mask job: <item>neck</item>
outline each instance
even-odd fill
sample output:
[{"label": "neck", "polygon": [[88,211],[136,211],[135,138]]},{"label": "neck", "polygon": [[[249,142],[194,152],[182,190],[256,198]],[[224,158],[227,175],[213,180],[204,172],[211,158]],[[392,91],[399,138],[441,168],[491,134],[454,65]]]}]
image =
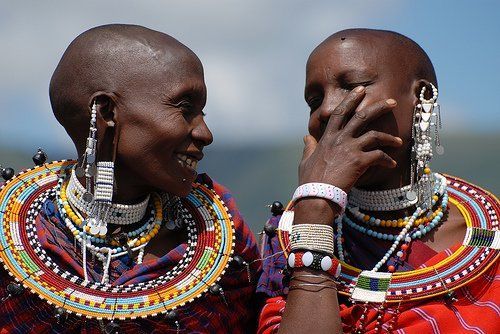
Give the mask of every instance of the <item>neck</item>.
[{"label": "neck", "polygon": [[[117,190],[113,195],[113,203],[117,203],[122,204],[131,205],[139,203],[145,200],[146,198],[152,191],[140,190],[136,188],[128,187],[124,185],[124,186],[117,184],[116,188]],[[86,177],[78,177],[77,179],[83,187],[86,187]]]}]

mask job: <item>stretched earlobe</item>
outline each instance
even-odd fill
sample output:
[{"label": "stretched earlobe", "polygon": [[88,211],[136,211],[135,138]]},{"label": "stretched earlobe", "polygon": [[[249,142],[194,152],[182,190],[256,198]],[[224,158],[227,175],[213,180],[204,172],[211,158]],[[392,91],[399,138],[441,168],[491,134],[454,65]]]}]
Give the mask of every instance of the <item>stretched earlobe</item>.
[{"label": "stretched earlobe", "polygon": [[110,127],[112,128],[116,126],[117,116],[116,108],[116,104],[114,101],[112,94],[108,93],[98,92],[92,95],[90,103],[90,107],[95,106],[97,112],[97,116],[98,120],[102,119],[106,125],[106,127]]}]

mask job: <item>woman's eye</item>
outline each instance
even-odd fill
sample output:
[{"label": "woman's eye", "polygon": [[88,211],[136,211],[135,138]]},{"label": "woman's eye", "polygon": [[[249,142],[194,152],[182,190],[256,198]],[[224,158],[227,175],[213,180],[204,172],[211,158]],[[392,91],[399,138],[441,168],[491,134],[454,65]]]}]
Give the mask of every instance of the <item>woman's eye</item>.
[{"label": "woman's eye", "polygon": [[179,106],[182,110],[187,112],[191,112],[194,107],[190,102],[184,101],[180,103]]}]

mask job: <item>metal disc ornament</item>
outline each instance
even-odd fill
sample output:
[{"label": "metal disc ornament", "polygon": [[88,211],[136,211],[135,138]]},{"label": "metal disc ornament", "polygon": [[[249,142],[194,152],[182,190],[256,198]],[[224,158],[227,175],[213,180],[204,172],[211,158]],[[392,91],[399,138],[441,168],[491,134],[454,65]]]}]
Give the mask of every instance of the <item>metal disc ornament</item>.
[{"label": "metal disc ornament", "polygon": [[82,196],[82,199],[88,203],[91,203],[93,199],[93,195],[89,192],[85,192]]},{"label": "metal disc ornament", "polygon": [[415,191],[414,190],[410,190],[406,193],[406,197],[408,201],[412,202],[416,202],[417,198],[417,195]]},{"label": "metal disc ornament", "polygon": [[75,170],[75,172],[76,176],[80,178],[85,176],[85,172],[83,168],[81,167],[77,167]]},{"label": "metal disc ornament", "polygon": [[443,155],[444,153],[444,147],[440,145],[436,146],[436,153],[439,155]]}]

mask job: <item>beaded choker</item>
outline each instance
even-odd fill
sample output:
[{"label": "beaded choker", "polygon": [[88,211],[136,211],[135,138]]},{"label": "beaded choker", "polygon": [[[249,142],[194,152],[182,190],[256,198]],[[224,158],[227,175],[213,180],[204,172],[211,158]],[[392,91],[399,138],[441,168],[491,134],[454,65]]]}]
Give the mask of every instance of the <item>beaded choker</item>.
[{"label": "beaded choker", "polygon": [[[467,232],[461,246],[454,253],[432,266],[404,272],[389,272],[363,271],[342,261],[338,289],[339,293],[349,296],[355,301],[381,303],[398,303],[427,298],[446,294],[468,283],[480,275],[496,262],[500,254],[500,235],[498,218],[500,214],[500,203],[495,196],[458,178],[447,176],[447,191],[450,203],[457,207],[463,216],[467,226]],[[290,251],[289,235],[294,217],[285,211],[285,219],[281,219],[277,231],[280,243],[287,258]]]},{"label": "beaded choker", "polygon": [[[127,225],[139,222],[145,215],[150,196],[148,195],[143,201],[137,204],[130,205],[113,203],[110,207],[107,217],[108,223],[119,225]],[[92,197],[79,181],[74,170],[72,170],[69,182],[67,186],[67,194],[68,202],[86,216],[90,216],[93,205]]]},{"label": "beaded choker", "polygon": [[[404,209],[417,205],[418,197],[408,199],[407,194],[412,188],[412,185],[408,185],[400,188],[376,191],[370,191],[352,188],[350,192],[348,201],[350,206],[359,208],[368,211],[392,211]],[[430,173],[430,169],[425,171]]]},{"label": "beaded choker", "polygon": [[221,287],[217,284],[233,257],[235,233],[233,221],[226,206],[212,188],[202,184],[194,183],[192,192],[182,200],[181,212],[188,234],[187,248],[180,262],[171,269],[155,279],[141,283],[115,286],[105,283],[87,281],[60,267],[43,249],[38,238],[36,228],[36,218],[47,200],[55,201],[55,189],[60,178],[74,166],[74,161],[61,161],[44,164],[40,167],[29,169],[15,176],[4,184],[0,190],[0,259],[4,267],[17,282],[42,299],[55,306],[57,310],[91,318],[114,320],[141,318],[169,312],[198,298],[208,291],[223,294]]}]

